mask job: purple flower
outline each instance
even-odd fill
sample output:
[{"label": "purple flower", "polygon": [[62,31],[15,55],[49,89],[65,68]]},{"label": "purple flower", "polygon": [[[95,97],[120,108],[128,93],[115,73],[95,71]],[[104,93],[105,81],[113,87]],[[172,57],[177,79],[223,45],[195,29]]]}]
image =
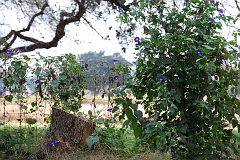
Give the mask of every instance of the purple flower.
[{"label": "purple flower", "polygon": [[127,100],[125,101],[129,101],[129,97],[124,98]]},{"label": "purple flower", "polygon": [[114,76],[113,78],[114,80],[118,80],[119,78],[119,76]]},{"label": "purple flower", "polygon": [[71,76],[72,79],[75,79],[75,76]]},{"label": "purple flower", "polygon": [[139,37],[135,37],[134,40],[135,42],[139,42],[140,38]]},{"label": "purple flower", "polygon": [[114,59],[111,61],[115,64],[117,61],[118,60]]},{"label": "purple flower", "polygon": [[56,143],[56,140],[52,140],[52,142],[51,140],[49,144],[52,148]]},{"label": "purple flower", "polygon": [[22,51],[19,47],[17,50],[18,53],[21,53]]},{"label": "purple flower", "polygon": [[136,65],[136,62],[134,61],[131,63],[134,65]]},{"label": "purple flower", "polygon": [[112,108],[108,108],[107,110],[108,112],[112,112]]},{"label": "purple flower", "polygon": [[207,22],[212,23],[213,23],[213,19],[211,18],[207,19],[210,21]]},{"label": "purple flower", "polygon": [[35,82],[35,84],[38,84],[40,81],[38,78]]},{"label": "purple flower", "polygon": [[164,78],[162,76],[157,79],[161,82],[164,81]]},{"label": "purple flower", "polygon": [[201,55],[202,53],[202,51],[200,50],[196,50],[196,53]]},{"label": "purple flower", "polygon": [[217,10],[219,14],[222,14],[223,12],[223,10],[221,9],[219,9]]},{"label": "purple flower", "polygon": [[11,54],[11,50],[7,49],[9,50],[6,50],[6,54]]}]

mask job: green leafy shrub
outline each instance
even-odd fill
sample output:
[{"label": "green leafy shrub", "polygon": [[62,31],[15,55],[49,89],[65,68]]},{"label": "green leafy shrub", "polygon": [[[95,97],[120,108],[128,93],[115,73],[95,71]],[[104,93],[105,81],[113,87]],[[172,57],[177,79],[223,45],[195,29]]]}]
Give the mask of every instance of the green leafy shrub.
[{"label": "green leafy shrub", "polygon": [[126,145],[127,141],[127,135],[129,131],[126,129],[119,127],[117,124],[113,123],[111,119],[105,119],[101,118],[96,122],[99,122],[99,124],[96,128],[95,126],[95,132],[85,140],[89,148],[90,149],[94,148],[103,147],[113,153],[122,154],[130,154],[129,151],[131,148],[131,147]]},{"label": "green leafy shrub", "polygon": [[[134,39],[136,43],[136,52],[137,63],[135,83],[127,86],[136,98],[136,102],[125,99],[126,94],[124,89],[119,88],[115,98],[116,106],[114,111],[122,106],[125,112],[119,118],[128,117],[123,126],[130,126],[134,131],[136,138],[138,136],[142,145],[145,141],[153,148],[159,148],[163,151],[171,151],[173,158],[180,159],[220,159],[224,157],[231,158],[230,153],[232,150],[236,155],[238,154],[234,140],[236,137],[232,132],[232,128],[229,128],[229,123],[235,128],[240,126],[234,116],[235,113],[239,113],[238,107],[240,103],[236,97],[238,81],[237,81],[239,53],[236,49],[236,41],[228,41],[219,34],[222,28],[222,22],[229,23],[236,23],[233,17],[224,15],[223,10],[214,8],[209,5],[207,1],[203,3],[197,0],[182,9],[167,6],[165,3],[156,3],[155,1],[141,2],[138,9],[133,8],[131,13],[122,17],[123,22],[129,23],[136,21],[144,23],[144,37],[137,37]],[[148,116],[148,119],[144,119],[142,112],[138,110],[138,105],[143,105],[145,112]],[[229,88],[234,95],[228,93]]]}]

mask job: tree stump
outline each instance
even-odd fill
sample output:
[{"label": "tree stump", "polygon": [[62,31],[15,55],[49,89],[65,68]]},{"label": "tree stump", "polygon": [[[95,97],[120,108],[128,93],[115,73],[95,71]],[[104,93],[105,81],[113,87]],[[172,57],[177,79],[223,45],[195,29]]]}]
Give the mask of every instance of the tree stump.
[{"label": "tree stump", "polygon": [[50,128],[50,132],[55,133],[53,134],[57,137],[59,137],[65,142],[69,142],[67,143],[73,144],[80,147],[81,146],[86,146],[86,141],[85,143],[86,138],[94,132],[94,124],[83,117],[69,113],[59,108],[52,107],[52,111]]}]

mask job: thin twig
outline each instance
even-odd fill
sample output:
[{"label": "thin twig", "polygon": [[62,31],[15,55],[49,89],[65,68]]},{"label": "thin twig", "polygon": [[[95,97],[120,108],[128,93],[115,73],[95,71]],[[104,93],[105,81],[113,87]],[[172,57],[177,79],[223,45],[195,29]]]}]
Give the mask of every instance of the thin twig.
[{"label": "thin twig", "polygon": [[93,30],[103,39],[105,38],[94,28],[88,20],[84,17],[82,17]]},{"label": "thin twig", "polygon": [[239,12],[240,10],[240,6],[239,8],[237,0],[235,0],[236,6],[238,9]]}]

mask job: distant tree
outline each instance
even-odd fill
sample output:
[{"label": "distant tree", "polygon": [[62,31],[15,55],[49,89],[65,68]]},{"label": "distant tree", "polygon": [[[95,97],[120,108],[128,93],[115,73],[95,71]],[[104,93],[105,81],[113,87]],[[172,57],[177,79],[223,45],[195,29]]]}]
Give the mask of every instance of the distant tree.
[{"label": "distant tree", "polygon": [[125,78],[121,78],[117,81],[114,81],[114,76],[119,76],[123,77],[125,75],[121,75],[123,74],[120,70],[119,66],[129,65],[130,63],[118,53],[114,53],[113,55],[104,55],[105,51],[95,52],[90,52],[92,51],[83,54],[79,54],[77,57],[77,60],[85,65],[85,68],[87,68],[87,72],[86,79],[88,83],[88,87],[87,88],[92,91],[96,90],[96,93],[107,93],[109,89],[110,88],[106,86],[115,85],[119,85],[123,83],[124,79]]},{"label": "distant tree", "polygon": [[114,59],[115,59],[122,62],[123,63],[127,63],[129,62],[118,53],[114,53],[113,55],[104,55],[105,53],[105,51],[95,52],[89,51],[89,52],[81,54],[78,54],[77,58],[79,61],[94,62],[105,61],[111,63],[112,63]]}]

